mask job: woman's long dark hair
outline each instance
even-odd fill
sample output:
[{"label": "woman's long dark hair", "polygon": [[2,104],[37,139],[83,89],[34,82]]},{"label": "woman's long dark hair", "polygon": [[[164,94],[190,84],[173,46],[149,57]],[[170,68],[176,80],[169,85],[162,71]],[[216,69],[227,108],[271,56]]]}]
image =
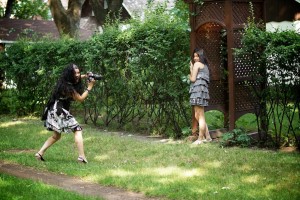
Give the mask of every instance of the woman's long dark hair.
[{"label": "woman's long dark hair", "polygon": [[195,48],[193,54],[196,53],[198,54],[201,64],[202,63],[208,66],[208,62],[203,49],[201,49]]},{"label": "woman's long dark hair", "polygon": [[72,97],[75,92],[75,91],[82,95],[83,91],[83,88],[81,78],[77,84],[76,82],[75,73],[75,69],[79,69],[76,65],[71,63],[64,69],[53,91],[52,98],[53,100],[57,99],[61,97],[65,97],[72,98]]}]

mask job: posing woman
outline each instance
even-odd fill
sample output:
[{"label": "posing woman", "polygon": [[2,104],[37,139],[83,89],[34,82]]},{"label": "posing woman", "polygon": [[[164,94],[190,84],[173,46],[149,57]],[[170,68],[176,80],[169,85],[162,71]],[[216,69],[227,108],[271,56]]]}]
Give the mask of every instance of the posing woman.
[{"label": "posing woman", "polygon": [[71,101],[76,101],[83,102],[87,98],[88,94],[93,87],[96,80],[92,79],[88,82],[86,90],[83,90],[81,79],[81,77],[86,77],[86,75],[81,75],[78,67],[74,64],[69,64],[63,71],[61,76],[56,85],[50,99],[47,104],[44,115],[42,119],[45,120],[45,126],[49,131],[53,131],[53,135],[49,137],[39,151],[34,156],[39,160],[44,161],[43,155],[47,149],[61,138],[61,133],[66,133],[73,132],[78,150],[79,158],[78,156],[78,161],[84,163],[88,162],[85,156],[83,142],[82,132],[82,128],[73,116],[69,112]]},{"label": "posing woman", "polygon": [[190,63],[190,79],[191,83],[190,90],[190,103],[192,107],[192,114],[193,112],[192,121],[192,133],[198,135],[196,132],[197,131],[197,127],[199,124],[199,133],[198,139],[192,144],[200,144],[204,142],[208,142],[212,141],[208,129],[205,118],[204,107],[208,106],[209,94],[208,86],[209,82],[209,74],[208,63],[204,53],[203,49],[195,49],[193,55],[193,62]]}]

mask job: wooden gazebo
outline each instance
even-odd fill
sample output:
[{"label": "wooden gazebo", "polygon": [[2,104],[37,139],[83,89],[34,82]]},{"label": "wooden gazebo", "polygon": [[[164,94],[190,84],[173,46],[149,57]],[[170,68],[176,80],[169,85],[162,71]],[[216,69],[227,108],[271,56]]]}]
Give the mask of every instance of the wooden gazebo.
[{"label": "wooden gazebo", "polygon": [[255,87],[258,83],[250,77],[255,67],[247,59],[247,57],[235,57],[233,48],[237,48],[241,47],[241,38],[243,29],[249,17],[251,17],[250,6],[250,2],[252,3],[255,19],[260,20],[264,20],[264,0],[203,0],[204,3],[200,5],[193,0],[185,0],[189,5],[191,33],[190,37],[191,43],[191,53],[195,47],[203,48],[208,58],[210,67],[211,81],[209,88],[211,98],[207,110],[218,110],[224,113],[224,126],[230,130],[234,129],[236,120],[241,116],[247,113],[256,113],[258,108],[258,101],[251,92],[249,85]]}]

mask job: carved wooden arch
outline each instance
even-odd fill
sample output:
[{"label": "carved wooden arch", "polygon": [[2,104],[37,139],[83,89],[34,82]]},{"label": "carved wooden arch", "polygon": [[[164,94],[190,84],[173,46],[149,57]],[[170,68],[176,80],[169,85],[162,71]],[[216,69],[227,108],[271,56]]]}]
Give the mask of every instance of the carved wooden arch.
[{"label": "carved wooden arch", "polygon": [[201,24],[197,24],[197,28],[196,26],[195,29],[196,31],[199,27],[204,25],[208,23],[213,23],[218,24],[223,27],[225,28],[226,24],[225,26],[224,22],[217,20],[208,20],[210,21],[206,20],[208,21],[202,21]]},{"label": "carved wooden arch", "polygon": [[221,37],[221,31],[224,30],[224,26],[214,22],[207,22],[197,27],[195,31],[197,35],[196,40],[196,47],[204,49],[204,51],[208,59],[210,74],[210,100],[209,105],[205,111],[212,110],[219,110],[225,114],[227,113],[227,109],[224,103],[224,101],[228,98],[226,89],[227,87],[226,81],[227,82],[226,77],[224,77],[225,71],[226,69],[220,58],[220,54],[221,50],[220,46],[222,38]]}]

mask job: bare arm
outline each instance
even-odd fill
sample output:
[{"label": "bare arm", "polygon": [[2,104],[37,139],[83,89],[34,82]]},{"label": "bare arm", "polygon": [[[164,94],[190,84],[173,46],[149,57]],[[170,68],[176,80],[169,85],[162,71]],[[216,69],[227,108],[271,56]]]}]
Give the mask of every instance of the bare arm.
[{"label": "bare arm", "polygon": [[87,97],[89,92],[93,87],[95,83],[95,80],[94,79],[88,82],[88,86],[86,90],[85,90],[81,96],[79,93],[75,92],[73,96],[73,99],[76,101],[83,102]]},{"label": "bare arm", "polygon": [[195,82],[196,80],[199,69],[205,68],[204,67],[204,65],[203,64],[199,62],[195,62],[195,64],[194,64],[190,74],[190,80],[191,82]]},{"label": "bare arm", "polygon": [[192,74],[193,66],[193,64],[191,60],[190,62],[190,74]]}]

